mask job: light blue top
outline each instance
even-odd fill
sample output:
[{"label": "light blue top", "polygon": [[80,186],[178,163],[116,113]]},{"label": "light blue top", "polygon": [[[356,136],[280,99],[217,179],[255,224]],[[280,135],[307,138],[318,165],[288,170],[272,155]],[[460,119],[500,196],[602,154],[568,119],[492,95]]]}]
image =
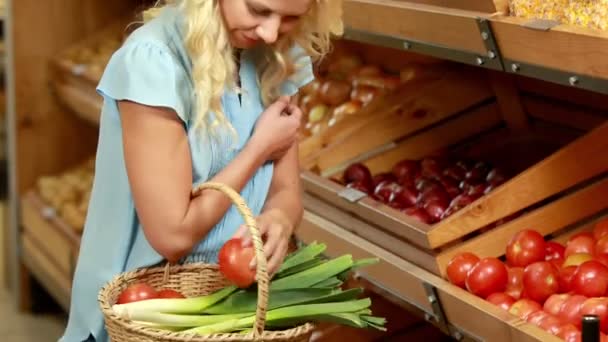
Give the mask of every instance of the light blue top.
[{"label": "light blue top", "polygon": [[[240,76],[243,93],[241,102],[234,91],[227,89],[222,98],[223,109],[240,137],[236,151],[220,149],[191,127],[194,120],[194,107],[193,85],[190,78],[191,64],[183,43],[182,15],[177,8],[167,7],[157,18],[136,30],[112,57],[97,88],[104,100],[101,114],[95,176],[77,265],[73,282],[70,315],[67,329],[60,341],[77,342],[89,340],[108,341],[97,299],[100,288],[120,272],[162,263],[163,259],[150,245],[145,237],[136,213],[127,177],[123,155],[120,117],[116,101],[125,99],[148,105],[173,108],[183,123],[189,139],[192,160],[193,185],[210,179],[224,167],[242,148],[251,135],[256,121],[263,110],[253,62],[255,51],[244,51],[241,56]],[[216,262],[217,252],[243,222],[233,206],[187,259],[193,261]],[[241,193],[255,215],[259,214],[265,201],[273,173],[273,164],[267,163],[256,172]],[[299,87],[314,79],[309,57],[299,57],[298,72],[282,86],[282,93],[292,96]]]}]

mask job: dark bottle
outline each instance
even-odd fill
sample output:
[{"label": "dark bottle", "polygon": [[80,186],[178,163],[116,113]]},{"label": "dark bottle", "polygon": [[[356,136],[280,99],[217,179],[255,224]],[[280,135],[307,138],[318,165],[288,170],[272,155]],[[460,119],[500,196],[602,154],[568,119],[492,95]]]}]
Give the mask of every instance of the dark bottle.
[{"label": "dark bottle", "polygon": [[600,342],[600,331],[599,324],[600,322],[598,316],[594,315],[585,315],[582,319],[582,327],[581,332],[582,342]]}]

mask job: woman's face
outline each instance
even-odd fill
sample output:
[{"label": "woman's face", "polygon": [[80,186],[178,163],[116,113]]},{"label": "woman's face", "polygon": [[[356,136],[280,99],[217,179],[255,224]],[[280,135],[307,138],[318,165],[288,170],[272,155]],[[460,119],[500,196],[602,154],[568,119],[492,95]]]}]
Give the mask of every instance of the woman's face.
[{"label": "woman's face", "polygon": [[308,10],[313,0],[220,0],[220,7],[230,35],[230,41],[233,47],[243,49],[251,48],[260,43],[271,44],[277,41],[279,37],[295,28],[299,20]]}]

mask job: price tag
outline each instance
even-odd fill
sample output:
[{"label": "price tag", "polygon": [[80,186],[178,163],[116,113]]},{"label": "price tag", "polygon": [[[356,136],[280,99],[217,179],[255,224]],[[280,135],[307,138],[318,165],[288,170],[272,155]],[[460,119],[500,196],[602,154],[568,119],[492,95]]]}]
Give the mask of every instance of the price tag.
[{"label": "price tag", "polygon": [[72,68],[72,73],[76,76],[81,76],[86,70],[86,66],[81,64],[79,65],[77,65]]},{"label": "price tag", "polygon": [[50,207],[46,207],[41,210],[41,215],[46,219],[52,219],[56,217],[56,211],[54,208]]},{"label": "price tag", "polygon": [[357,202],[363,198],[367,196],[367,194],[363,192],[356,189],[350,188],[346,188],[340,192],[339,191],[338,196],[347,200],[354,203]]}]

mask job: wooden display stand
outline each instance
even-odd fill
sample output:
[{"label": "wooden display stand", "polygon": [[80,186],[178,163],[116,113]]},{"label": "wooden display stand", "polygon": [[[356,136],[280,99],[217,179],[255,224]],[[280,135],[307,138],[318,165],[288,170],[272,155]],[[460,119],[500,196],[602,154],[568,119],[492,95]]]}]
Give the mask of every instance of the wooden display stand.
[{"label": "wooden display stand", "polygon": [[[552,341],[556,338],[447,283],[442,277],[447,261],[457,253],[467,250],[482,256],[502,256],[507,239],[515,232],[532,226],[550,239],[562,241],[608,214],[608,138],[608,64],[600,51],[608,51],[608,33],[564,26],[540,27],[541,23],[509,16],[507,0],[345,0],[344,12],[347,28],[345,43],[368,53],[366,57],[394,70],[412,60],[424,65],[425,76],[403,85],[354,116],[301,143],[302,151],[305,215],[297,236],[304,242],[325,241],[330,255],[350,253],[357,257],[378,257],[382,262],[360,274],[360,281],[369,289],[423,317],[454,337],[466,336],[495,341]],[[27,288],[30,273],[68,310],[72,274],[79,247],[79,236],[51,211],[34,189],[39,177],[57,174],[90,156],[95,150],[101,99],[94,90],[100,73],[83,71],[64,57],[75,49],[97,44],[134,16],[144,1],[19,0],[12,3],[13,43],[9,49],[14,61],[13,105],[16,159],[10,161],[16,166],[19,212],[18,233],[20,237],[21,307],[26,310],[30,299]],[[367,197],[350,199],[343,186],[333,181],[352,162],[362,162],[374,172],[389,171],[393,164],[404,158],[422,158],[442,148],[507,166],[515,177],[443,221],[433,225],[422,224],[396,210]],[[420,324],[420,319],[413,319],[395,327],[391,333]],[[325,335],[351,339],[346,330],[334,332],[328,327]],[[385,310],[390,322],[402,312],[392,308]],[[502,219],[524,213],[505,223]]]}]

